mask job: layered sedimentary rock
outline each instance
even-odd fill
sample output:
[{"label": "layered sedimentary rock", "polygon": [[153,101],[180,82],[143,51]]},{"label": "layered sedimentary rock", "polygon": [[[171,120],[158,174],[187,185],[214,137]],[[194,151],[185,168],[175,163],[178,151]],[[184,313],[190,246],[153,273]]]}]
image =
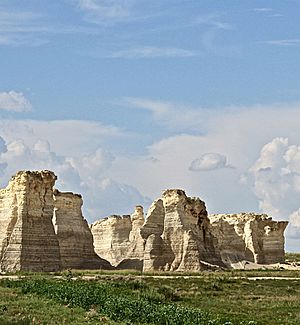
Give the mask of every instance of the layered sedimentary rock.
[{"label": "layered sedimentary rock", "polygon": [[190,198],[181,190],[168,190],[163,193],[162,198],[154,201],[149,210],[145,222],[142,207],[138,206],[133,214],[129,217],[111,216],[92,225],[95,249],[98,254],[120,268],[133,268],[146,271],[153,270],[161,270],[196,271],[212,267],[212,265],[223,265],[219,254],[215,249],[214,239],[208,231],[209,221],[204,202],[197,198]]},{"label": "layered sedimentary rock", "polygon": [[1,271],[9,272],[21,270],[42,271],[55,271],[70,267],[79,268],[110,267],[109,263],[99,258],[93,251],[93,239],[89,228],[82,216],[81,211],[82,199],[78,196],[68,193],[52,192],[56,177],[53,172],[47,171],[36,172],[22,171],[12,177],[6,189],[0,190],[0,267]]},{"label": "layered sedimentary rock", "polygon": [[[140,268],[141,263],[136,260],[142,260],[144,250],[142,240],[139,233],[140,229],[144,222],[144,218],[143,207],[137,206],[134,213],[131,215],[126,215],[122,216],[118,215],[113,215],[98,221],[91,225],[91,229],[94,239],[94,245],[96,253],[110,262],[114,266],[116,266],[123,262],[123,268],[129,268],[133,265],[133,268]],[[139,264],[139,266],[133,264]]]},{"label": "layered sedimentary rock", "polygon": [[27,172],[18,172],[10,181],[6,189],[1,190],[0,205],[0,227],[1,231],[0,244],[0,265],[2,271],[33,270],[31,271],[55,271],[61,269],[61,264],[59,246],[52,223],[52,219],[54,206],[53,194],[52,190],[56,177],[51,171],[33,172],[25,171]]},{"label": "layered sedimentary rock", "polygon": [[120,216],[118,215],[113,215],[98,221],[91,225],[91,230],[94,240],[94,244],[95,252],[100,256],[107,260],[114,266],[118,265],[121,261],[126,255],[128,249],[129,243],[129,235],[132,227],[129,215]]},{"label": "layered sedimentary rock", "polygon": [[35,271],[54,271],[70,268],[82,268],[86,269],[103,268],[108,269],[112,268],[111,264],[119,268],[130,268],[147,271],[160,270],[185,271],[197,271],[209,268],[235,267],[245,261],[261,264],[271,264],[284,262],[284,231],[287,225],[287,221],[274,221],[266,215],[250,213],[213,215],[208,216],[204,202],[197,198],[187,196],[184,191],[178,189],[166,190],[158,200],[154,201],[144,219],[143,207],[137,206],[133,214],[125,216],[112,216],[96,222],[90,228],[82,214],[81,208],[83,203],[81,195],[70,193],[63,193],[53,189],[56,178],[53,172],[47,171],[36,172],[22,171],[11,178],[7,188],[0,190],[0,271],[30,270]]},{"label": "layered sedimentary rock", "polygon": [[266,215],[259,215],[254,213],[225,215],[207,215],[205,203],[198,198],[187,197],[183,190],[174,189],[164,191],[162,197],[152,203],[144,222],[142,207],[138,206],[132,216],[111,216],[92,225],[92,230],[96,252],[119,268],[129,268],[147,271],[159,270],[186,271],[197,271],[205,269],[213,269],[221,267],[241,267],[243,261],[264,264],[279,263],[284,261],[284,231],[287,225],[285,221],[280,222],[274,221]]},{"label": "layered sedimentary rock", "polygon": [[210,230],[214,236],[218,239],[218,249],[220,252],[222,260],[227,266],[231,266],[236,263],[243,261],[248,261],[260,264],[267,264],[280,263],[284,262],[284,231],[288,223],[287,221],[273,221],[272,218],[265,214],[243,213],[238,214],[228,214],[210,215]]},{"label": "layered sedimentary rock", "polygon": [[93,245],[93,237],[87,222],[83,217],[81,208],[83,203],[81,195],[68,192],[69,193],[62,193],[55,189],[54,194],[54,211],[52,220],[59,245],[61,263],[63,269],[84,269],[111,268],[108,262],[102,259],[95,253]]},{"label": "layered sedimentary rock", "polygon": [[219,253],[215,249],[215,240],[209,231],[209,221],[206,210],[205,203],[198,198],[193,198],[187,197],[184,191],[176,189],[163,191],[162,198],[153,203],[148,212],[145,223],[141,229],[141,235],[145,242],[144,259],[144,270],[159,270],[198,271],[214,265],[222,265]]}]

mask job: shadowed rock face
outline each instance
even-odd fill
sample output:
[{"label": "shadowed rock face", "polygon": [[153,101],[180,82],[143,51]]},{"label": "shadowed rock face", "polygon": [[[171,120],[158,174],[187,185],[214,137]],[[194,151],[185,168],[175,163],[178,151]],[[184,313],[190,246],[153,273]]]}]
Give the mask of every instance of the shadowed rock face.
[{"label": "shadowed rock face", "polygon": [[111,267],[109,263],[101,258],[95,253],[93,245],[93,237],[90,229],[82,214],[81,208],[83,203],[81,195],[70,193],[62,193],[57,190],[54,190],[54,211],[52,220],[59,245],[61,262],[63,269],[96,269],[101,268],[110,269]]},{"label": "shadowed rock face", "polygon": [[[215,240],[208,230],[209,222],[205,205],[199,198],[193,198],[187,197],[184,191],[176,189],[164,191],[161,199],[154,202],[148,212],[145,223],[141,229],[141,235],[145,242],[144,261],[144,270],[159,270],[198,271],[207,268],[207,264],[222,265],[220,256],[215,249]],[[157,229],[154,228],[157,223]]]},{"label": "shadowed rock face", "polygon": [[[56,178],[53,172],[47,171],[36,172],[22,171],[12,177],[6,189],[0,190],[0,271],[11,272],[20,270],[43,271],[57,271],[63,268],[76,267],[92,268],[96,263],[100,267],[110,267],[109,263],[100,259],[93,251],[93,240],[88,226],[81,213],[81,207],[82,201],[80,197],[71,193],[60,193],[56,191],[54,196],[53,188]],[[55,221],[55,228],[51,222]],[[78,243],[78,252],[76,246]]]}]

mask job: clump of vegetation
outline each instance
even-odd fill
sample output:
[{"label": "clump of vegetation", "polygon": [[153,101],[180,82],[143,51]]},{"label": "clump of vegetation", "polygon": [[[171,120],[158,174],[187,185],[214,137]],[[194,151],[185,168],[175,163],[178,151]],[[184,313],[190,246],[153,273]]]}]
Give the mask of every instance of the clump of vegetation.
[{"label": "clump of vegetation", "polygon": [[123,321],[131,323],[172,325],[181,324],[191,325],[198,324],[220,324],[218,319],[212,317],[210,313],[201,311],[197,308],[191,308],[165,302],[174,298],[170,293],[170,289],[159,290],[155,290],[143,282],[132,281],[128,282],[105,282],[99,283],[92,281],[88,282],[84,281],[75,281],[40,279],[24,279],[19,281],[2,281],[2,285],[14,288],[20,288],[23,294],[33,293],[47,298],[70,307],[80,307],[86,310],[96,309],[99,314],[104,315],[115,321]]},{"label": "clump of vegetation", "polygon": [[[0,325],[50,325],[54,324],[61,325],[66,324],[78,325],[91,324],[89,325],[105,324],[105,319],[103,315],[98,314],[91,314],[91,312],[78,307],[74,308],[67,307],[52,300],[36,295],[28,294],[24,295],[19,288],[12,288],[0,287]],[[118,324],[111,321],[108,324]]]},{"label": "clump of vegetation", "polygon": [[300,263],[300,253],[287,253],[286,252],[285,257],[286,262],[293,263]]},{"label": "clump of vegetation", "polygon": [[[32,318],[41,320],[40,324],[64,324],[63,320],[68,319],[65,324],[165,324],[193,324],[238,325],[283,324],[296,325],[300,324],[300,276],[298,271],[270,270],[263,270],[249,271],[204,272],[195,276],[181,276],[177,273],[169,276],[156,277],[146,276],[141,277],[131,274],[118,273],[101,276],[96,274],[92,277],[85,277],[84,271],[80,275],[73,271],[63,274],[59,277],[48,275],[27,276],[17,281],[0,280],[0,325],[2,320],[10,320],[7,316],[12,309],[6,298],[1,296],[1,291],[5,290],[18,293],[11,301],[22,299],[22,304],[32,300],[39,303],[42,301],[49,306],[55,305],[58,311],[66,312],[71,310],[73,315],[78,315],[70,322],[71,316],[63,316],[61,321],[53,322],[54,317],[49,316],[46,308],[39,305],[34,312],[30,309],[16,317],[25,324],[33,324]],[[44,311],[44,315],[35,315],[39,309]],[[276,280],[268,277],[275,276]],[[290,278],[280,279],[281,276]],[[82,280],[91,278],[95,280]],[[20,304],[17,310],[21,309]]]}]

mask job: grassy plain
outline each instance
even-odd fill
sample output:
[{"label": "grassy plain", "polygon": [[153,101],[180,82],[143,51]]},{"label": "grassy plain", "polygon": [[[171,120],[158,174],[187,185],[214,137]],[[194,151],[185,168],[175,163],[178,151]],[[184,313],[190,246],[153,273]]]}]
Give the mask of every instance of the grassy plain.
[{"label": "grassy plain", "polygon": [[[287,324],[296,325],[300,324],[300,271],[279,270],[237,270],[213,272],[203,272],[195,274],[162,273],[142,273],[135,271],[70,271],[52,274],[21,273],[17,275],[22,278],[11,280],[0,278],[0,324],[136,324],[162,324],[166,325],[203,324],[227,325],[236,324]],[[299,254],[288,254],[287,258],[291,261],[296,262],[300,260]]]}]

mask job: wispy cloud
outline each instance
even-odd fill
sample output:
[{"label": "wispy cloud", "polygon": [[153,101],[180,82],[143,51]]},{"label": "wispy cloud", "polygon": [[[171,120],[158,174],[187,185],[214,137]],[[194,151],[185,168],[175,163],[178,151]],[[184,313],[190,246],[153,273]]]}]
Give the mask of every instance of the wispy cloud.
[{"label": "wispy cloud", "polygon": [[192,21],[192,26],[201,26],[203,29],[201,35],[201,40],[203,52],[214,55],[221,56],[230,57],[240,55],[240,51],[238,47],[228,45],[228,44],[220,46],[218,42],[219,35],[225,32],[229,32],[234,30],[234,26],[232,24],[225,21],[223,15],[217,14],[207,14],[205,15],[201,15]]},{"label": "wispy cloud", "polygon": [[130,15],[129,6],[131,1],[122,1],[114,0],[110,1],[96,0],[78,0],[78,7],[87,13],[89,19],[95,20],[106,19],[123,19]]},{"label": "wispy cloud", "polygon": [[189,107],[186,105],[175,104],[170,102],[166,102],[144,98],[128,97],[123,99],[122,104],[126,106],[138,109],[142,109],[151,112],[155,121],[160,124],[170,129],[179,130],[186,130],[186,129],[199,131],[199,127],[202,123],[206,116],[210,114],[209,110],[203,108],[199,108]]},{"label": "wispy cloud", "polygon": [[298,39],[285,39],[273,40],[265,41],[264,43],[271,45],[277,46],[290,47],[300,46],[300,38]]},{"label": "wispy cloud", "polygon": [[269,7],[256,7],[258,8],[254,8],[253,11],[259,14],[264,14],[264,16],[271,17],[282,17],[284,16],[280,13],[276,12],[273,8]]},{"label": "wispy cloud", "polygon": [[5,46],[39,46],[48,43],[49,34],[71,34],[86,33],[90,34],[97,33],[96,29],[89,27],[75,25],[61,24],[49,21],[49,17],[37,12],[29,11],[22,11],[10,8],[6,9],[0,8],[0,45]]},{"label": "wispy cloud", "polygon": [[217,29],[228,30],[232,29],[232,25],[226,22],[224,22],[221,16],[216,14],[209,14],[207,15],[201,15],[197,17],[197,18],[193,20],[192,24],[199,25],[207,25],[209,26]]},{"label": "wispy cloud", "polygon": [[263,13],[267,13],[265,12],[269,13],[273,11],[273,8],[267,7],[259,7],[252,9],[256,12]]},{"label": "wispy cloud", "polygon": [[[116,23],[136,21],[148,19],[148,18],[153,16],[153,14],[145,13],[145,10],[138,10],[138,9],[150,4],[143,0],[135,1],[137,0],[109,0],[111,1],[103,0],[72,0],[77,4],[77,8],[83,12],[85,21],[92,23],[104,26],[110,26],[116,24]],[[158,14],[156,12],[154,16]]]},{"label": "wispy cloud", "polygon": [[36,45],[37,38],[33,39],[32,35],[38,33],[44,32],[44,28],[39,23],[40,15],[29,11],[25,11],[7,10],[0,8],[0,45],[22,45],[27,43],[32,45]]},{"label": "wispy cloud", "polygon": [[183,48],[167,47],[144,46],[140,47],[137,47],[125,50],[118,51],[102,56],[108,58],[119,58],[132,59],[153,58],[162,58],[189,57],[193,57],[199,55],[196,51],[184,49]]},{"label": "wispy cloud", "polygon": [[0,92],[0,110],[4,110],[8,111],[19,112],[27,111],[32,109],[32,106],[30,102],[24,95],[22,92],[16,92],[12,90],[8,92]]}]

